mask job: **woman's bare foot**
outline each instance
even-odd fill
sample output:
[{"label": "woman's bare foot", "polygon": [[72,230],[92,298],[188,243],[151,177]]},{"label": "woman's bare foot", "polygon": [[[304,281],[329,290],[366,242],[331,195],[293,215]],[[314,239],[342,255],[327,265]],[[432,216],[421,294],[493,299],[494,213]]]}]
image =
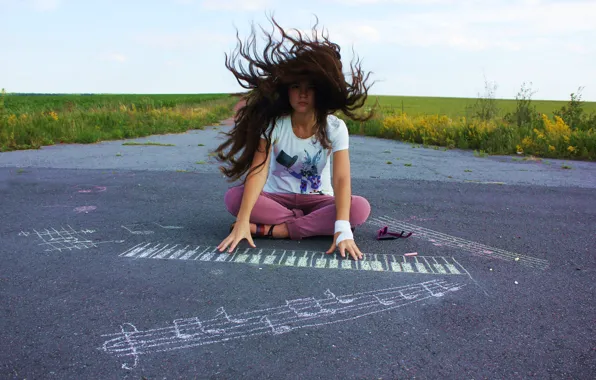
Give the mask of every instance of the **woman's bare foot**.
[{"label": "woman's bare foot", "polygon": [[[275,238],[283,239],[289,237],[289,232],[285,223],[281,224],[278,224],[273,227],[272,236]],[[252,223],[250,225],[250,230],[252,235],[255,236],[257,231],[257,227],[256,224]],[[266,237],[271,227],[271,225],[263,225],[263,232]]]}]

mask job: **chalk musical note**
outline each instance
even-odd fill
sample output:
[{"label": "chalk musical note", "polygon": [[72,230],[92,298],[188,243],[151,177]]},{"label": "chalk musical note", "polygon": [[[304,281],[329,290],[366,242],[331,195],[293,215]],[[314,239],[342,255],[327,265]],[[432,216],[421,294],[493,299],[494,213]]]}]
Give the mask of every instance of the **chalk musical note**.
[{"label": "chalk musical note", "polygon": [[324,294],[327,298],[328,299],[334,299],[341,304],[348,304],[353,302],[354,300],[354,298],[344,298],[338,297],[332,292],[328,289],[324,292]]},{"label": "chalk musical note", "polygon": [[416,294],[412,295],[408,295],[404,294],[400,289],[399,293],[401,297],[402,295],[402,297],[407,300],[411,300],[416,298],[419,296]]},{"label": "chalk musical note", "polygon": [[205,327],[197,317],[178,319],[173,321],[174,325],[175,333],[176,337],[182,339],[190,339],[195,337],[199,337],[207,335],[213,335],[225,333],[223,329],[209,329]]},{"label": "chalk musical note", "polygon": [[226,311],[225,311],[224,307],[221,307],[216,310],[217,312],[216,317],[223,315],[226,320],[233,323],[245,323],[249,320],[248,319],[230,318]]},{"label": "chalk musical note", "polygon": [[327,289],[324,293],[324,294],[327,298],[328,299],[337,299],[337,298],[334,293],[329,290],[331,289]]},{"label": "chalk musical note", "polygon": [[436,293],[425,284],[422,284],[423,287],[429,292],[431,296],[436,297],[440,297],[444,296],[444,293],[442,292],[438,292]]},{"label": "chalk musical note", "polygon": [[374,298],[381,304],[385,306],[387,306],[395,304],[395,301],[384,300],[380,299],[377,295],[374,295]]},{"label": "chalk musical note", "polygon": [[328,309],[324,309],[317,300],[312,297],[308,298],[298,299],[286,301],[287,306],[299,317],[310,317],[325,314],[331,314],[335,313],[335,310]]},{"label": "chalk musical note", "polygon": [[184,339],[189,339],[198,336],[203,335],[202,329],[203,329],[202,323],[200,321],[197,317],[178,319],[173,321],[175,330],[175,334],[177,338]]},{"label": "chalk musical note", "polygon": [[[127,352],[127,356],[133,356],[134,360],[131,367],[125,361],[121,366],[121,368],[131,370],[138,366],[139,356],[138,351],[133,338],[136,333],[139,333],[138,329],[133,325],[129,323],[125,323],[120,326],[121,332],[124,339],[124,348],[122,348],[122,344],[117,344],[118,350],[121,352]],[[115,339],[104,343],[104,349],[106,349],[107,345],[113,341],[120,341],[120,337]]]},{"label": "chalk musical note", "polygon": [[288,326],[284,325],[280,326],[274,326],[269,319],[268,316],[265,316],[261,317],[260,322],[264,322],[265,323],[271,328],[271,332],[275,335],[286,333],[292,330],[292,328]]}]

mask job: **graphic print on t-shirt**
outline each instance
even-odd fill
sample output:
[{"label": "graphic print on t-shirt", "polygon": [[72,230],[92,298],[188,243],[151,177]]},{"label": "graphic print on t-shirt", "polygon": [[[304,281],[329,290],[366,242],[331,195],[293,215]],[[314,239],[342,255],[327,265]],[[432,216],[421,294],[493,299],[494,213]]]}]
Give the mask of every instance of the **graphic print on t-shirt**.
[{"label": "graphic print on t-shirt", "polygon": [[308,185],[310,182],[311,192],[314,193],[320,193],[321,177],[318,171],[317,166],[322,156],[322,148],[317,153],[312,156],[310,154],[307,150],[304,150],[305,154],[304,160],[301,164],[301,168],[297,171],[292,168],[298,159],[298,155],[292,156],[288,155],[283,149],[276,157],[276,161],[287,169],[288,173],[300,181],[300,190],[302,194],[308,193]]},{"label": "graphic print on t-shirt", "polygon": [[[331,178],[331,155],[338,151],[349,149],[349,134],[346,124],[340,119],[330,114],[327,118],[326,132],[331,146],[325,149],[315,136],[308,138],[299,138],[294,134],[290,116],[282,117],[269,127],[271,147],[268,176],[263,191],[269,193],[312,194],[324,194],[333,196],[334,194]],[[267,133],[263,132],[262,138],[267,140]]]}]

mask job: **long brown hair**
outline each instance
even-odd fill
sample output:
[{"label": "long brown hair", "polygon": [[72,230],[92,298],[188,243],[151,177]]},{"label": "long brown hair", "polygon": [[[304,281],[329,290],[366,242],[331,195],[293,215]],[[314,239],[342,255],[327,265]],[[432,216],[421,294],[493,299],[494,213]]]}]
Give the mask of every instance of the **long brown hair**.
[{"label": "long brown hair", "polygon": [[[319,21],[312,27],[312,37],[305,37],[301,31],[292,28],[296,36],[289,35],[271,16],[272,25],[281,33],[281,41],[275,41],[272,35],[261,29],[266,36],[266,44],[261,58],[257,57],[256,39],[254,25],[247,43],[243,44],[236,33],[238,45],[231,57],[226,54],[226,68],[232,72],[240,85],[249,91],[245,98],[246,104],[238,110],[235,116],[235,125],[230,132],[224,133],[228,139],[215,150],[219,162],[229,162],[229,167],[221,167],[221,171],[232,181],[237,180],[249,170],[261,137],[264,133],[267,141],[266,149],[268,153],[271,145],[271,126],[282,116],[290,115],[292,110],[288,96],[288,87],[302,79],[307,79],[314,82],[315,98],[316,136],[324,148],[329,148],[329,141],[326,132],[326,119],[329,114],[340,111],[350,119],[364,121],[370,119],[373,115],[372,111],[367,115],[357,115],[356,111],[363,106],[367,98],[369,86],[366,82],[370,74],[364,75],[358,59],[350,64],[352,83],[347,82],[342,71],[340,48],[336,43],[331,42],[323,32],[319,38],[316,28]],[[240,56],[248,61],[247,69],[241,63],[238,68],[233,67],[234,60]],[[253,169],[266,164],[266,160]],[[290,47],[283,44],[290,41]],[[224,153],[225,148],[230,148],[228,152]],[[251,58],[251,51],[256,56]]]}]

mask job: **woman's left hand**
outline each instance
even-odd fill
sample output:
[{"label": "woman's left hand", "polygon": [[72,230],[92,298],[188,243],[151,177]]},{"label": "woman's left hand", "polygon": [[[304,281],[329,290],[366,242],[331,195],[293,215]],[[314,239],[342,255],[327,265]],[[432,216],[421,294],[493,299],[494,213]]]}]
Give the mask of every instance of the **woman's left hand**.
[{"label": "woman's left hand", "polygon": [[363,255],[353,239],[347,239],[343,240],[336,246],[336,240],[340,233],[339,232],[334,235],[332,244],[330,248],[326,253],[329,254],[333,253],[339,247],[341,257],[344,258],[346,257],[346,250],[350,254],[353,259],[356,260],[362,259]]}]

